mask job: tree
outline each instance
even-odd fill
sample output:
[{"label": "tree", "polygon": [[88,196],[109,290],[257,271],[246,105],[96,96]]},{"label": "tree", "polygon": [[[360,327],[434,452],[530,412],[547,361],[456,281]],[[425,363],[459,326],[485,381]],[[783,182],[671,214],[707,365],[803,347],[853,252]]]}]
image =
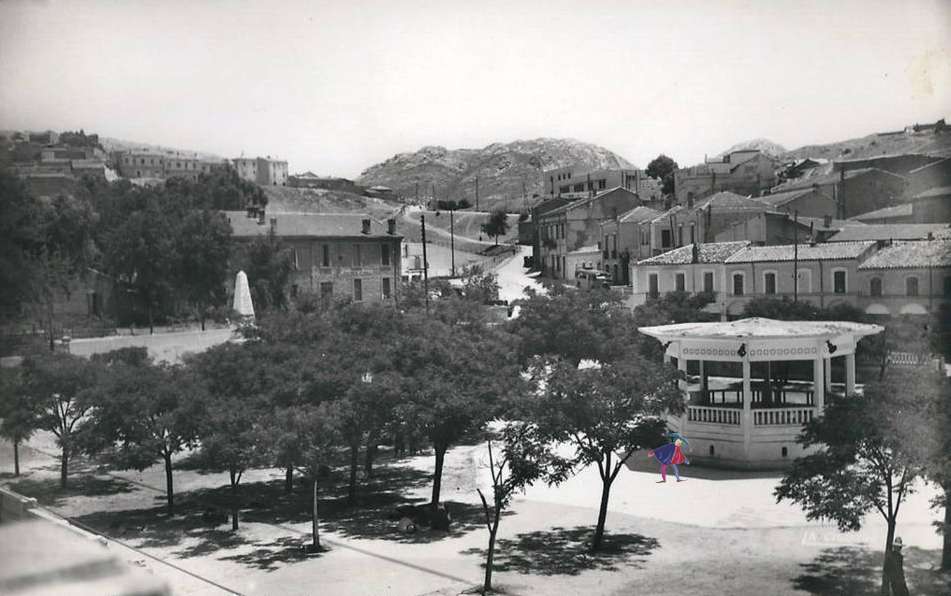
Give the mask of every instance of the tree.
[{"label": "tree", "polygon": [[284,310],[287,305],[286,287],[293,269],[291,253],[272,232],[267,235],[256,238],[239,248],[236,256],[237,268],[245,271],[248,277],[252,299],[256,309],[262,310]]},{"label": "tree", "polygon": [[10,369],[0,368],[0,435],[12,442],[14,457],[14,476],[20,476],[19,449],[20,444],[28,440],[37,429],[39,412],[36,407],[36,403],[24,392],[22,373],[19,369]]},{"label": "tree", "polygon": [[[854,531],[860,528],[864,514],[877,510],[886,522],[885,556],[886,560],[893,542],[900,508],[922,470],[924,441],[913,437],[926,423],[924,410],[917,396],[908,392],[904,379],[889,374],[881,382],[866,384],[863,395],[854,395],[828,402],[822,415],[806,424],[798,440],[805,447],[815,447],[818,451],[795,460],[775,491],[776,501],[790,500],[798,503],[804,508],[808,519],[827,519],[836,522],[841,531]],[[887,587],[883,560],[882,592],[886,594]]]},{"label": "tree", "polygon": [[41,206],[30,194],[22,181],[6,171],[0,171],[0,320],[15,318],[19,313],[22,305],[33,298],[31,291],[37,270],[35,261],[42,251],[44,244],[44,226]]},{"label": "tree", "polygon": [[481,265],[464,265],[462,272],[462,291],[465,298],[470,301],[479,304],[487,304],[498,300],[499,290],[498,278],[495,273],[485,271]]},{"label": "tree", "polygon": [[532,420],[538,425],[540,434],[550,443],[571,445],[574,452],[566,461],[572,469],[593,464],[597,466],[602,485],[599,513],[591,548],[596,551],[601,547],[612,483],[628,459],[638,450],[653,448],[663,441],[666,430],[665,413],[680,414],[684,409],[683,395],[677,384],[681,374],[670,365],[654,362],[629,351],[623,358],[586,367],[564,359],[550,359],[534,367],[532,375],[541,388],[531,406]]},{"label": "tree", "polygon": [[33,408],[40,414],[37,428],[53,432],[61,451],[60,486],[66,489],[68,474],[68,464],[72,456],[80,452],[82,447],[80,434],[87,420],[87,415],[93,406],[91,392],[96,388],[97,372],[93,364],[83,358],[67,354],[51,354],[42,356],[30,357],[23,361],[24,390]]},{"label": "tree", "polygon": [[678,164],[671,158],[663,154],[661,154],[648,164],[646,171],[648,176],[662,181],[662,192],[665,194],[670,194],[674,192],[674,173],[678,168]]},{"label": "tree", "polygon": [[175,241],[178,260],[175,266],[176,274],[176,283],[182,296],[193,305],[203,330],[205,326],[206,311],[210,307],[223,305],[227,300],[228,261],[230,252],[231,228],[224,216],[220,213],[208,211],[193,210],[187,214],[177,227]]},{"label": "tree", "polygon": [[505,235],[509,229],[508,217],[506,213],[503,209],[499,208],[491,212],[484,226],[484,230],[487,235],[494,238],[496,246],[497,245],[499,236]]},{"label": "tree", "polygon": [[482,593],[486,594],[492,592],[492,575],[496,538],[502,513],[508,506],[514,493],[540,479],[544,479],[551,484],[565,480],[570,471],[570,466],[557,456],[543,438],[539,436],[537,427],[531,423],[519,422],[505,425],[501,432],[502,450],[494,455],[492,441],[488,441],[488,466],[492,483],[491,506],[481,489],[477,489],[482,504],[484,520],[489,536]]},{"label": "tree", "polygon": [[208,469],[228,471],[231,490],[232,530],[238,530],[239,486],[244,471],[256,465],[268,462],[270,438],[267,431],[268,404],[263,395],[266,376],[260,373],[268,366],[266,359],[258,357],[260,348],[256,341],[238,345],[225,343],[189,359],[205,382],[206,390],[198,436],[201,447],[198,458],[201,465]]},{"label": "tree", "polygon": [[298,412],[296,427],[305,431],[300,438],[304,471],[312,481],[312,543],[309,550],[316,553],[322,549],[319,536],[319,481],[329,473],[332,459],[339,441],[339,436],[333,423],[336,418],[332,404],[323,404],[315,408],[308,408]]},{"label": "tree", "polygon": [[106,448],[119,468],[142,470],[161,460],[165,469],[167,508],[170,516],[174,511],[173,456],[193,444],[197,434],[204,389],[193,373],[182,366],[171,366],[152,362],[144,348],[127,348],[122,350],[95,356],[102,364],[106,374],[95,395],[95,408],[92,413],[90,431],[101,443],[92,448],[96,451]]}]

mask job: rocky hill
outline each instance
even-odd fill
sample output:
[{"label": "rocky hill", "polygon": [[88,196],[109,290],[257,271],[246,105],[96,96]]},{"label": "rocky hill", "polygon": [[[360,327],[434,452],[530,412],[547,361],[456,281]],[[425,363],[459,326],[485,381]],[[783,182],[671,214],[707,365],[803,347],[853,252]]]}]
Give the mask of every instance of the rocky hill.
[{"label": "rocky hill", "polygon": [[543,170],[580,163],[586,169],[611,168],[634,168],[632,164],[622,157],[600,146],[569,139],[540,138],[506,143],[494,143],[480,149],[449,149],[439,146],[428,146],[412,153],[401,153],[364,171],[356,182],[365,186],[381,185],[391,187],[401,196],[413,199],[418,191],[421,202],[429,200],[433,195],[433,184],[437,200],[467,200],[474,205],[476,177],[479,185],[479,209],[486,210],[500,205],[511,211],[517,211],[523,207],[523,183],[528,205],[533,203],[533,196],[543,192]]},{"label": "rocky hill", "polygon": [[725,151],[716,156],[721,157],[731,152],[749,149],[757,149],[768,155],[778,158],[782,157],[787,152],[786,148],[768,139],[762,138],[754,139],[735,144]]},{"label": "rocky hill", "polygon": [[909,153],[916,153],[945,156],[951,156],[951,132],[936,134],[930,130],[916,132],[877,133],[858,138],[828,144],[804,146],[784,153],[781,157],[786,161],[809,157],[833,160],[840,159],[856,159],[876,156]]}]

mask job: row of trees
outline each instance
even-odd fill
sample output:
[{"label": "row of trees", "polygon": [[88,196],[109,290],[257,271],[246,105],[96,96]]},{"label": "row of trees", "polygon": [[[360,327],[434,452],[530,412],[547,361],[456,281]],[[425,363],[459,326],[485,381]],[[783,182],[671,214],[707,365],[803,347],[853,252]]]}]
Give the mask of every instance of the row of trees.
[{"label": "row of trees", "polygon": [[[204,323],[205,314],[225,304],[228,266],[250,264],[256,256],[250,248],[235,257],[232,250],[230,226],[219,210],[242,210],[247,206],[267,203],[261,189],[239,178],[235,172],[226,169],[202,176],[197,182],[173,178],[160,188],[140,188],[124,180],[112,183],[85,178],[73,193],[48,199],[34,196],[21,180],[8,173],[0,173],[0,294],[0,318],[13,319],[21,315],[22,307],[41,305],[44,317],[52,328],[53,301],[58,294],[69,294],[77,279],[86,276],[91,267],[117,280],[122,289],[135,296],[144,308],[144,318],[151,326],[156,318],[170,317],[185,309]],[[259,243],[272,260],[282,252],[263,240]]]}]

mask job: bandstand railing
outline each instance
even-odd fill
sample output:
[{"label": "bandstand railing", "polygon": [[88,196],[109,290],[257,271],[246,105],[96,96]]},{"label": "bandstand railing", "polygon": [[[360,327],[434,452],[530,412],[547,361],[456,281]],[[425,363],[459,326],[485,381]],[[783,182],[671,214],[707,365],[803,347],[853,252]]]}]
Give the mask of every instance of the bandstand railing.
[{"label": "bandstand railing", "polygon": [[699,423],[707,423],[729,425],[740,425],[742,410],[735,408],[727,408],[700,406],[688,406],[688,421]]},{"label": "bandstand railing", "polygon": [[793,425],[800,425],[805,424],[811,421],[815,413],[815,407],[805,407],[803,408],[788,408],[776,409],[752,410],[754,426]]}]

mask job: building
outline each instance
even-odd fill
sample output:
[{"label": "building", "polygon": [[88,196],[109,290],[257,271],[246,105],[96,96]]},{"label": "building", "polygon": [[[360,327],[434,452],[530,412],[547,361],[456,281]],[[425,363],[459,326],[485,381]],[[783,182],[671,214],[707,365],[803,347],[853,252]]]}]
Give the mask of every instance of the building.
[{"label": "building", "polygon": [[241,157],[232,159],[231,162],[240,178],[264,186],[286,186],[288,181],[288,165],[286,160],[279,160],[268,157],[249,158]]},{"label": "building", "polygon": [[919,223],[946,223],[951,221],[951,185],[929,189],[916,195],[912,198],[912,220]]},{"label": "building", "polygon": [[[727,282],[724,276],[722,264],[730,257],[749,246],[747,241],[715,243],[690,244],[632,264],[631,272],[633,300],[634,304],[642,304],[648,300],[670,292],[709,293],[720,296],[724,294]],[[710,310],[720,313],[720,307],[715,305]]]},{"label": "building", "polygon": [[173,177],[179,177],[194,181],[198,180],[199,176],[225,166],[224,162],[214,159],[200,157],[198,154],[174,151],[142,150],[115,151],[112,155],[113,162],[121,176],[134,179],[141,178],[162,180]]},{"label": "building", "polygon": [[727,228],[720,231],[713,237],[713,242],[747,241],[756,245],[770,245],[795,243],[814,238],[822,242],[821,231],[814,229],[811,221],[805,218],[794,218],[787,214],[769,211],[763,211],[747,219],[735,222]]},{"label": "building", "polygon": [[630,263],[649,256],[649,243],[642,233],[642,229],[639,224],[652,220],[660,215],[660,211],[644,206],[638,206],[615,219],[604,220],[601,224],[601,233],[598,245],[602,253],[599,268],[603,267],[604,272],[608,274],[615,285],[630,285]]},{"label": "building", "polygon": [[909,193],[915,195],[934,188],[951,186],[951,157],[930,162],[908,172],[907,177],[909,181]]},{"label": "building", "polygon": [[567,166],[543,172],[544,191],[547,196],[574,199],[586,198],[613,188],[620,187],[634,192],[643,201],[660,201],[663,197],[661,181],[648,176],[644,170],[634,169],[605,169],[589,170],[576,166]]},{"label": "building", "polygon": [[[541,244],[542,240],[540,231],[537,223],[542,215],[557,208],[564,206],[571,202],[569,199],[558,197],[542,201],[531,208],[529,221],[530,225],[530,229],[524,232],[529,235],[532,248],[532,267],[536,269],[541,269],[542,265],[541,258]],[[522,235],[522,228],[520,224],[519,234]]]},{"label": "building", "polygon": [[820,218],[837,216],[837,203],[831,195],[827,193],[827,189],[820,187],[807,187],[787,191],[763,194],[757,198],[761,201],[767,203],[772,209],[792,215],[797,213],[801,216]]},{"label": "building", "polygon": [[329,177],[319,176],[309,171],[305,173],[287,176],[287,186],[297,188],[307,188],[347,192],[355,194],[361,194],[366,190],[362,187],[357,185],[354,181],[341,177]]},{"label": "building", "polygon": [[852,221],[868,224],[885,224],[910,223],[914,221],[912,203],[905,203],[860,214],[849,219]]},{"label": "building", "polygon": [[237,240],[249,241],[272,233],[293,252],[293,274],[288,291],[292,297],[303,292],[314,293],[324,297],[346,297],[358,302],[377,302],[397,299],[401,277],[401,251],[402,237],[397,233],[395,219],[388,220],[385,226],[365,215],[355,214],[303,213],[270,213],[259,212],[229,211],[225,212]]},{"label": "building", "polygon": [[674,174],[674,190],[677,203],[684,204],[711,195],[719,191],[729,191],[744,195],[755,195],[775,185],[778,179],[775,172],[776,164],[772,158],[758,150],[752,149],[731,152],[719,159],[706,161],[700,165],[679,169]]},{"label": "building", "polygon": [[873,168],[883,170],[904,177],[908,177],[914,171],[940,160],[940,157],[920,154],[893,154],[845,160],[837,160],[833,162],[833,172],[849,171]]},{"label": "building", "polygon": [[540,242],[539,259],[536,264],[546,276],[559,279],[571,279],[573,272],[567,271],[567,254],[584,247],[594,245],[601,239],[600,224],[605,220],[613,219],[639,205],[641,201],[633,191],[619,187],[608,190],[589,198],[576,200],[547,211],[532,220],[536,222]]},{"label": "building", "polygon": [[600,252],[600,248],[596,245],[581,247],[568,253],[565,258],[565,274],[564,279],[569,280],[577,280],[578,271],[590,271],[597,272],[601,269]]},{"label": "building", "polygon": [[845,227],[828,239],[829,242],[883,241],[926,240],[936,238],[951,237],[951,224],[945,223],[943,224],[883,224],[855,225]]},{"label": "building", "polygon": [[896,242],[884,247],[858,266],[857,290],[861,298],[860,304],[866,313],[874,315],[923,314],[936,312],[941,306],[951,304],[951,238],[926,241]]},{"label": "building", "polygon": [[907,195],[908,179],[903,176],[879,168],[861,168],[835,171],[826,174],[789,181],[772,188],[771,193],[775,195],[795,190],[814,188],[831,197],[835,203],[837,209],[832,215],[837,218],[845,219],[874,210],[896,205],[904,201]]}]

